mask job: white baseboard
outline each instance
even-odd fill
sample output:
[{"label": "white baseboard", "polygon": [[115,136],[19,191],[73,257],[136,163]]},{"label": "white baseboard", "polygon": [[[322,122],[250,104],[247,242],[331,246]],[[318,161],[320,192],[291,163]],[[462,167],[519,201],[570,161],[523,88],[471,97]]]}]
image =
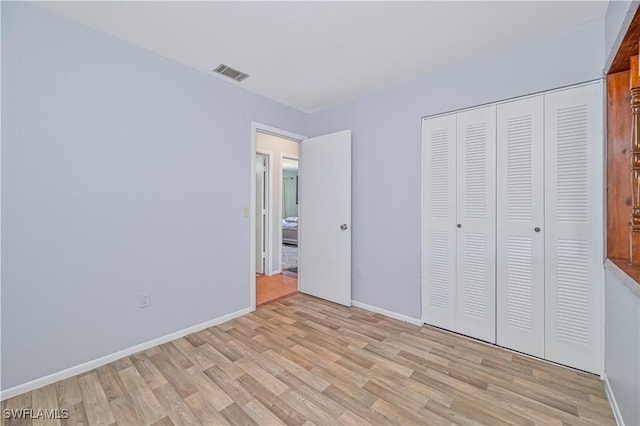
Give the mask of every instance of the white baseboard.
[{"label": "white baseboard", "polygon": [[604,374],[601,376],[605,383],[605,392],[618,426],[625,426],[624,421],[618,406],[607,376]]},{"label": "white baseboard", "polygon": [[145,342],[93,360],[72,367],[28,382],[5,390],[0,391],[0,401],[25,393],[91,370],[119,359],[179,338],[216,325],[226,322],[230,320],[252,312],[254,309],[249,307],[222,316],[169,334]]},{"label": "white baseboard", "polygon": [[415,318],[381,308],[370,305],[353,300],[352,301],[352,306],[356,307],[386,316],[392,318],[407,322],[411,324],[420,326],[424,325],[423,321]]}]

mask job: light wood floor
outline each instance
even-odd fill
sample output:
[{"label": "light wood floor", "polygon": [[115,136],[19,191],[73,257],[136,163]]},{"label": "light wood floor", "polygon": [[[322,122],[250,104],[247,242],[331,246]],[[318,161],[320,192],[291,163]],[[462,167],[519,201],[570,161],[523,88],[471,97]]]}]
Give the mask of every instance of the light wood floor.
[{"label": "light wood floor", "polygon": [[260,306],[267,303],[277,300],[295,293],[298,291],[297,278],[297,274],[287,273],[270,276],[258,275],[256,278],[256,306]]},{"label": "light wood floor", "polygon": [[600,381],[596,376],[552,365],[427,327],[418,327],[355,308],[346,308],[301,294],[265,305],[248,315],[128,357],[89,372],[5,401],[2,408],[69,408],[71,418],[61,423],[186,425],[191,424],[369,424],[382,425],[415,424],[518,424],[571,425],[615,424]]}]

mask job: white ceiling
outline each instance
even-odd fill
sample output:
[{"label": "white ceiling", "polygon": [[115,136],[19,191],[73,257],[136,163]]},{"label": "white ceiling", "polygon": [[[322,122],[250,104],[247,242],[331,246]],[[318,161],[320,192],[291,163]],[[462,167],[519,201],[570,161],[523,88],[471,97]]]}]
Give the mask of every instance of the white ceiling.
[{"label": "white ceiling", "polygon": [[603,17],[609,2],[603,1],[416,2],[222,2],[38,2],[42,7],[209,74],[230,81],[211,72],[218,64],[223,63],[249,74],[249,78],[241,83],[232,83],[306,112],[311,112],[354,99],[484,55]]}]

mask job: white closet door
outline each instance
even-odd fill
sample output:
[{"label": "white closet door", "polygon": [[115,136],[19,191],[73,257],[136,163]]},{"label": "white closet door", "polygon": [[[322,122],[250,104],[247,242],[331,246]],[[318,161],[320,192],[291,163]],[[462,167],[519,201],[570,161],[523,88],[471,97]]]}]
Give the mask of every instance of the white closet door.
[{"label": "white closet door", "polygon": [[422,320],[426,323],[455,331],[455,273],[456,251],[456,224],[455,220],[456,206],[455,192],[456,143],[456,116],[455,114],[423,120],[423,265]]},{"label": "white closet door", "polygon": [[502,346],[540,357],[544,357],[544,148],[544,96],[534,97],[498,105],[497,110],[497,269],[497,343]]},{"label": "white closet door", "polygon": [[545,226],[546,344],[546,359],[596,373],[601,372],[601,290],[603,251],[603,97],[601,84],[593,84],[545,95],[545,177],[546,193]]},{"label": "white closet door", "polygon": [[457,114],[457,229],[456,294],[456,326],[454,330],[466,335],[490,342],[495,343],[495,261],[496,201],[495,197],[496,187],[495,177],[496,169],[496,107],[493,105]]}]

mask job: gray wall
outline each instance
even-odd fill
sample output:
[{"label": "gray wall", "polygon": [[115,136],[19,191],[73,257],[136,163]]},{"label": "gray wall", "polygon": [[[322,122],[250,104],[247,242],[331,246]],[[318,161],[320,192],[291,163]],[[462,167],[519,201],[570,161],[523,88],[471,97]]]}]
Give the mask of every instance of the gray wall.
[{"label": "gray wall", "polygon": [[640,285],[631,279],[616,267],[608,264],[605,275],[605,371],[625,425],[640,425]]},{"label": "gray wall", "polygon": [[362,267],[363,277],[352,276],[353,298],[357,301],[413,317],[420,318],[420,235],[421,117],[600,78],[604,59],[604,20],[598,20],[558,34],[488,56],[357,101],[312,114],[309,118],[309,137],[349,128],[353,130],[353,224],[352,257],[353,272]]},{"label": "gray wall", "polygon": [[639,3],[638,1],[621,0],[609,1],[605,18],[605,57],[606,61],[605,68],[605,72],[608,70],[616,54],[628,27],[635,13]]},{"label": "gray wall", "polygon": [[[60,17],[31,4],[2,2],[2,350],[2,390],[250,306],[250,221],[242,216],[242,208],[250,206],[250,124],[253,120],[305,135],[307,115]],[[138,309],[138,292],[151,291],[151,308]]]}]

